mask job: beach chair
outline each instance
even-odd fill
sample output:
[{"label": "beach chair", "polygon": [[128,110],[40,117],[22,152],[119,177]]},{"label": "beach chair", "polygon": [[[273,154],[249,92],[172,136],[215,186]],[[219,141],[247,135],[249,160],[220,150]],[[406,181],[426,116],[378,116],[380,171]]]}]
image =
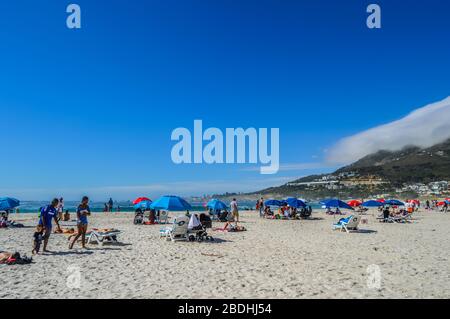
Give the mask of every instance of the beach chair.
[{"label": "beach chair", "polygon": [[348,233],[352,230],[357,230],[361,219],[359,216],[355,216],[353,215],[346,218],[341,219],[339,222],[333,225],[333,229],[336,230],[345,231]]},{"label": "beach chair", "polygon": [[168,222],[168,217],[169,219],[168,212],[166,211],[160,211],[159,218],[159,224],[167,224]]},{"label": "beach chair", "polygon": [[405,214],[397,216],[391,217],[393,221],[393,222],[398,223],[410,223],[412,219],[412,213],[405,213]]},{"label": "beach chair", "polygon": [[93,229],[90,233],[87,234],[87,244],[90,244],[91,242],[95,242],[103,246],[104,243],[118,243],[117,237],[120,232],[119,230],[102,231]]},{"label": "beach chair", "polygon": [[165,227],[160,229],[160,238],[165,238],[168,240],[176,241],[183,240],[187,240],[188,238],[188,233],[189,217],[185,216],[180,216],[175,218],[172,226],[170,227]]}]

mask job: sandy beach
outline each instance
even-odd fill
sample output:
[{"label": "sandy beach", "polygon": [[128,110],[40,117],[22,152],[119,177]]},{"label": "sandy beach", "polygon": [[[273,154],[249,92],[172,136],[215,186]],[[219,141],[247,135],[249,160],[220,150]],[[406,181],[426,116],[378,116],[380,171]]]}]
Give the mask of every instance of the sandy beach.
[{"label": "sandy beach", "polygon": [[[260,219],[255,212],[241,212],[242,223],[249,231],[238,233],[210,232],[217,240],[211,243],[169,242],[159,238],[160,225],[146,226],[133,225],[133,213],[95,214],[90,217],[90,227],[113,227],[121,230],[120,245],[90,245],[88,250],[77,248],[69,252],[67,236],[53,233],[49,245],[50,253],[34,257],[34,263],[30,265],[0,265],[0,298],[260,298],[450,298],[450,235],[450,215],[436,212],[417,212],[411,224],[384,224],[377,221],[375,212],[366,215],[358,233],[347,234],[332,230],[331,226],[339,217],[328,216],[321,210],[313,214],[314,220],[292,221]],[[0,229],[0,250],[30,254],[36,216],[32,214],[11,215],[11,219],[25,223],[25,228]],[[379,289],[369,286],[371,264],[378,266],[381,273],[381,285]],[[81,284],[79,288],[72,287],[67,281],[76,269],[81,271]],[[64,222],[65,226],[75,225],[75,222]],[[215,222],[214,227],[223,225]]]}]

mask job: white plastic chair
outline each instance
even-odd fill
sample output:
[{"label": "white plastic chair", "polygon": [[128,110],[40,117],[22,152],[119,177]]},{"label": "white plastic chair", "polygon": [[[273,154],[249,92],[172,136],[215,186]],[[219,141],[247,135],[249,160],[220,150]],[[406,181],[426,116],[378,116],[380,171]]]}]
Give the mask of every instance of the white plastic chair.
[{"label": "white plastic chair", "polygon": [[91,242],[95,242],[103,246],[104,243],[118,243],[117,237],[120,232],[119,230],[114,230],[106,232],[96,231],[97,230],[92,230],[87,236],[87,244],[90,244]]},{"label": "white plastic chair", "polygon": [[160,231],[160,237],[164,237],[168,240],[176,241],[183,240],[187,240],[188,238],[188,232],[189,218],[186,216],[179,216],[181,217],[176,217],[172,226],[163,228]]},{"label": "white plastic chair", "polygon": [[337,223],[333,225],[333,229],[342,231],[346,231],[348,233],[352,230],[357,230],[361,219],[359,216],[356,216],[352,215],[347,218],[343,219],[342,219]]}]

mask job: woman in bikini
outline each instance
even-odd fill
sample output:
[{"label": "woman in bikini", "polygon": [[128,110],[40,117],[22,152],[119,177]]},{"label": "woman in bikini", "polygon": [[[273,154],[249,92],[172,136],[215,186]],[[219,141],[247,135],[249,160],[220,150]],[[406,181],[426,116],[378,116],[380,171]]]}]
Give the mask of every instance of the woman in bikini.
[{"label": "woman in bikini", "polygon": [[78,206],[77,211],[77,222],[78,232],[72,241],[69,246],[69,249],[72,249],[75,243],[81,235],[82,241],[82,248],[86,248],[85,245],[85,239],[88,226],[88,221],[87,216],[90,215],[89,200],[88,196],[84,196],[80,205]]}]

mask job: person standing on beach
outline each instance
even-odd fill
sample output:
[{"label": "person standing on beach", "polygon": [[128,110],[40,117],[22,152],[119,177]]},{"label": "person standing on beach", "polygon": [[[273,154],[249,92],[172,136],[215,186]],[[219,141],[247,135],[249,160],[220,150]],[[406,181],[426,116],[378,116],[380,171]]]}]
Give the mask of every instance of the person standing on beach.
[{"label": "person standing on beach", "polygon": [[263,197],[261,197],[258,204],[259,206],[259,216],[262,217],[264,216],[264,201]]},{"label": "person standing on beach", "polygon": [[60,201],[56,198],[52,200],[51,204],[41,208],[40,213],[39,221],[38,225],[42,227],[44,244],[43,245],[43,252],[48,252],[47,247],[50,236],[52,232],[52,219],[54,220],[57,226],[58,231],[61,231],[57,216],[57,212],[56,209]]},{"label": "person standing on beach", "polygon": [[113,201],[111,197],[108,202],[108,204],[109,212],[113,212]]},{"label": "person standing on beach", "polygon": [[88,221],[87,216],[91,213],[88,203],[89,205],[89,199],[86,195],[82,199],[81,204],[78,206],[77,211],[77,222],[78,232],[69,246],[69,249],[72,249],[74,245],[80,236],[81,236],[82,240],[82,248],[85,249],[85,239],[88,226]]},{"label": "person standing on beach", "polygon": [[64,199],[61,197],[59,200],[58,207],[57,205],[58,220],[62,220],[63,219],[64,205]]},{"label": "person standing on beach", "polygon": [[239,217],[238,204],[236,198],[233,198],[232,202],[230,204],[232,216],[234,219],[237,227],[237,223],[239,222]]}]

